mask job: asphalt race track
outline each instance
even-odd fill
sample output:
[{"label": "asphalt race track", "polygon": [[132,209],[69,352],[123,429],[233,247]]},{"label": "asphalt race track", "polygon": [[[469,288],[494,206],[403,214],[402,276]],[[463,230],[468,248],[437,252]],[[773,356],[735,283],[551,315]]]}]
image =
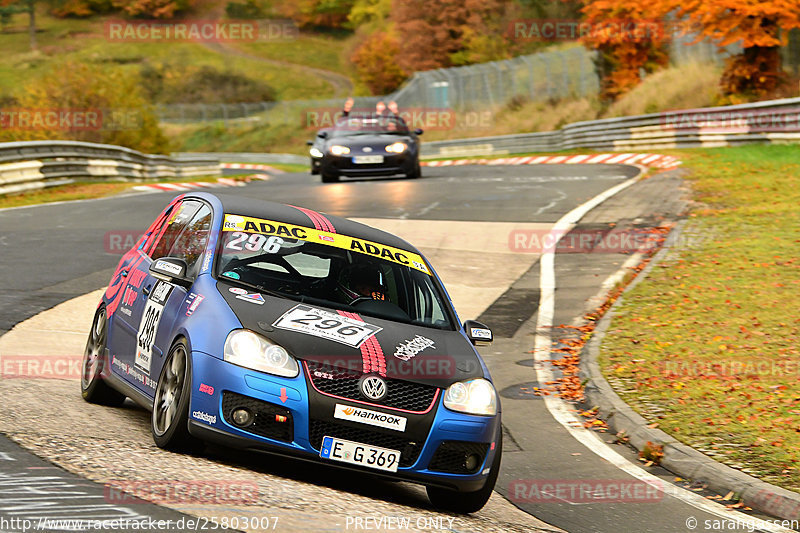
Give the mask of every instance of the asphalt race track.
[{"label": "asphalt race track", "polygon": [[[342,476],[336,470],[210,448],[200,456],[177,456],[156,448],[149,433],[148,414],[131,404],[116,410],[83,403],[76,379],[0,379],[3,407],[0,430],[21,446],[74,474],[33,457],[7,439],[0,437],[0,532],[20,530],[9,519],[42,515],[41,508],[23,505],[36,491],[19,488],[27,477],[48,475],[41,482],[61,489],[39,494],[37,501],[52,504],[67,486],[76,505],[69,516],[143,516],[175,521],[196,516],[266,516],[279,518],[277,530],[340,531],[348,530],[513,531],[627,532],[742,531],[725,518],[741,516],[674,484],[673,475],[654,466],[645,470],[662,481],[660,491],[639,480],[647,477],[634,452],[624,446],[605,444],[612,436],[598,432],[599,445],[555,419],[553,401],[529,394],[540,374],[532,357],[543,281],[536,251],[519,249],[514,232],[544,232],[566,214],[605,191],[640,174],[637,167],[614,165],[532,165],[528,166],[472,166],[425,168],[421,179],[363,179],[323,185],[315,175],[283,174],[220,192],[282,202],[365,221],[403,236],[422,249],[442,276],[462,319],[479,318],[495,330],[496,342],[482,351],[502,398],[505,446],[497,492],[484,510],[471,516],[447,516],[432,509],[419,486],[373,480],[366,476]],[[63,303],[57,320],[31,321],[24,336],[32,353],[53,354],[84,343],[83,312],[97,303],[96,295],[73,300],[106,285],[122,251],[122,242],[147,226],[175,193],[151,193],[0,211],[0,335],[41,312]],[[236,505],[212,511],[197,505],[110,504],[106,484],[111,480],[198,479],[231,479],[258,485],[260,497],[258,508]],[[553,325],[571,324],[595,304],[605,281],[626,266],[630,253],[589,251],[556,254]],[[681,180],[668,173],[639,181],[589,212],[572,231],[617,225],[628,227],[654,226],[681,213]],[[232,529],[273,530],[271,526],[254,528],[228,522]],[[378,521],[383,517],[408,517],[411,523]],[[0,359],[14,354],[0,339]],[[608,491],[607,498],[586,496],[595,489]]]}]

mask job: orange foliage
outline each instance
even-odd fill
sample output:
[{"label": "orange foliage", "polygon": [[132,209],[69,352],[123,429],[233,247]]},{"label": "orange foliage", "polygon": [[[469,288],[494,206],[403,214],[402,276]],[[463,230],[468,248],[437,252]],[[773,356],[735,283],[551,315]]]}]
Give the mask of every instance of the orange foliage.
[{"label": "orange foliage", "polygon": [[351,57],[351,61],[355,64],[361,79],[368,87],[373,94],[384,94],[394,91],[407,77],[407,73],[396,63],[396,58],[399,53],[399,47],[396,40],[384,32],[376,32],[367,38],[362,44],[357,47]]},{"label": "orange foliage", "polygon": [[113,0],[114,7],[122,9],[124,13],[130,16],[143,18],[170,19],[185,12],[190,11],[194,6],[197,0]]},{"label": "orange foliage", "polygon": [[666,34],[661,20],[662,12],[651,3],[638,3],[627,0],[595,0],[587,3],[583,9],[586,21],[591,29],[583,38],[583,42],[600,52],[599,67],[601,78],[601,97],[612,100],[616,99],[636,86],[641,80],[641,72],[650,73],[663,66],[668,62],[668,55],[665,48]]},{"label": "orange foliage", "polygon": [[783,77],[778,46],[785,44],[787,30],[800,27],[800,3],[795,0],[686,0],[679,2],[675,0],[661,0],[662,3],[678,9],[679,16],[687,18],[691,25],[699,27],[702,35],[710,38],[722,46],[739,42],[743,48],[743,53],[730,59],[722,76],[721,85],[724,94],[751,94],[755,96],[763,96],[773,91],[780,83]]}]

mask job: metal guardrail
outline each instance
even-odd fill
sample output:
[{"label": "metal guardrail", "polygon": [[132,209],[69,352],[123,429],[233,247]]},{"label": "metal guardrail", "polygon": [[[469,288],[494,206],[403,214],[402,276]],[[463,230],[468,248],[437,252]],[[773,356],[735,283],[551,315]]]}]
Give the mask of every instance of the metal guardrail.
[{"label": "metal guardrail", "polygon": [[218,158],[202,156],[186,156],[174,157],[146,154],[127,148],[111,145],[72,141],[30,141],[22,142],[0,143],[0,195],[72,183],[78,180],[140,181],[168,178],[186,178],[194,176],[221,176],[221,170]]},{"label": "metal guardrail", "polygon": [[673,111],[662,113],[571,123],[557,131],[429,142],[422,143],[423,158],[457,157],[555,151],[580,148],[608,151],[730,146],[739,144],[760,143],[783,143],[800,142],[800,97],[729,106]]}]

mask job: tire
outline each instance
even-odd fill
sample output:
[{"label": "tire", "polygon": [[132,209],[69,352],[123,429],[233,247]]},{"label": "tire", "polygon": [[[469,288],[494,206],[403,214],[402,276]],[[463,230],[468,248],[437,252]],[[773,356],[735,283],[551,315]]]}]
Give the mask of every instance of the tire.
[{"label": "tire", "polygon": [[334,183],[339,181],[339,176],[326,173],[324,171],[320,171],[321,175],[321,179],[323,183]]},{"label": "tire", "polygon": [[92,403],[110,406],[121,406],[125,400],[126,396],[112,388],[104,381],[103,374],[107,363],[105,355],[108,333],[108,322],[105,307],[100,307],[95,314],[87,342],[81,366],[81,394],[85,401]]},{"label": "tire", "polygon": [[188,426],[189,418],[189,408],[191,393],[191,358],[185,341],[181,339],[172,346],[162,368],[156,387],[153,409],[151,417],[151,430],[155,444],[161,448],[177,452],[192,451],[196,448],[197,442],[189,433]]},{"label": "tire", "polygon": [[406,174],[406,177],[410,179],[417,179],[421,177],[421,168],[419,162],[420,161],[417,161],[414,170],[410,173]]},{"label": "tire", "polygon": [[436,487],[426,487],[426,491],[433,506],[440,510],[464,514],[476,512],[483,508],[490,498],[496,483],[500,468],[502,452],[502,433],[497,442],[497,447],[495,455],[489,475],[483,488],[473,492],[462,492],[449,490]]}]

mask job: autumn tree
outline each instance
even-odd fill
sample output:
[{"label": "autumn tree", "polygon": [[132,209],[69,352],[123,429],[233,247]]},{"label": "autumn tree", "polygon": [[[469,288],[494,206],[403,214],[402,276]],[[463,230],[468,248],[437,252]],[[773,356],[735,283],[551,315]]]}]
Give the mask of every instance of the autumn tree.
[{"label": "autumn tree", "polygon": [[166,19],[170,19],[190,11],[194,7],[198,0],[113,0],[112,5],[116,8],[120,9],[126,14],[133,17],[143,18]]},{"label": "autumn tree", "polygon": [[398,88],[408,75],[397,63],[397,59],[400,47],[396,39],[384,32],[379,31],[369,36],[355,50],[350,60],[355,64],[361,80],[365,83],[373,94],[385,94],[393,91]]},{"label": "autumn tree", "polygon": [[742,53],[729,58],[721,79],[722,94],[762,97],[775,90],[783,78],[780,53],[780,45],[785,44],[789,30],[800,27],[800,3],[796,0],[681,0],[660,0],[660,3],[677,9],[678,16],[687,20],[691,27],[699,28],[701,37],[707,37],[715,41],[720,47],[739,42],[743,49]]},{"label": "autumn tree", "polygon": [[14,13],[23,12],[27,14],[29,23],[28,26],[30,46],[31,50],[36,50],[37,46],[36,31],[37,33],[36,18],[36,8],[37,0],[0,0],[0,7],[7,16]]},{"label": "autumn tree", "polygon": [[32,80],[20,89],[15,108],[3,110],[10,116],[43,116],[54,113],[97,117],[84,124],[57,121],[57,127],[42,121],[20,118],[16,127],[0,128],[0,141],[49,140],[73,140],[114,144],[152,153],[169,153],[169,143],[160,128],[156,117],[151,107],[145,100],[135,77],[120,72],[74,62],[67,62],[54,67],[42,76]]},{"label": "autumn tree", "polygon": [[509,45],[502,33],[507,17],[507,8],[512,4],[502,0],[394,0],[391,18],[396,25],[397,34],[403,37],[400,42],[399,66],[407,72],[440,68],[480,61],[494,60],[509,57]]},{"label": "autumn tree", "polygon": [[582,11],[585,17],[583,41],[587,46],[598,51],[597,65],[601,80],[601,98],[608,100],[615,100],[639,84],[643,73],[651,73],[667,64],[669,58],[666,46],[667,32],[662,21],[662,12],[651,4],[638,3],[627,0],[593,0],[586,3]]},{"label": "autumn tree", "polygon": [[347,24],[349,14],[354,4],[354,0],[295,0],[287,2],[281,2],[279,9],[284,16],[291,18],[300,28],[307,28],[318,27],[334,29],[342,28]]}]

